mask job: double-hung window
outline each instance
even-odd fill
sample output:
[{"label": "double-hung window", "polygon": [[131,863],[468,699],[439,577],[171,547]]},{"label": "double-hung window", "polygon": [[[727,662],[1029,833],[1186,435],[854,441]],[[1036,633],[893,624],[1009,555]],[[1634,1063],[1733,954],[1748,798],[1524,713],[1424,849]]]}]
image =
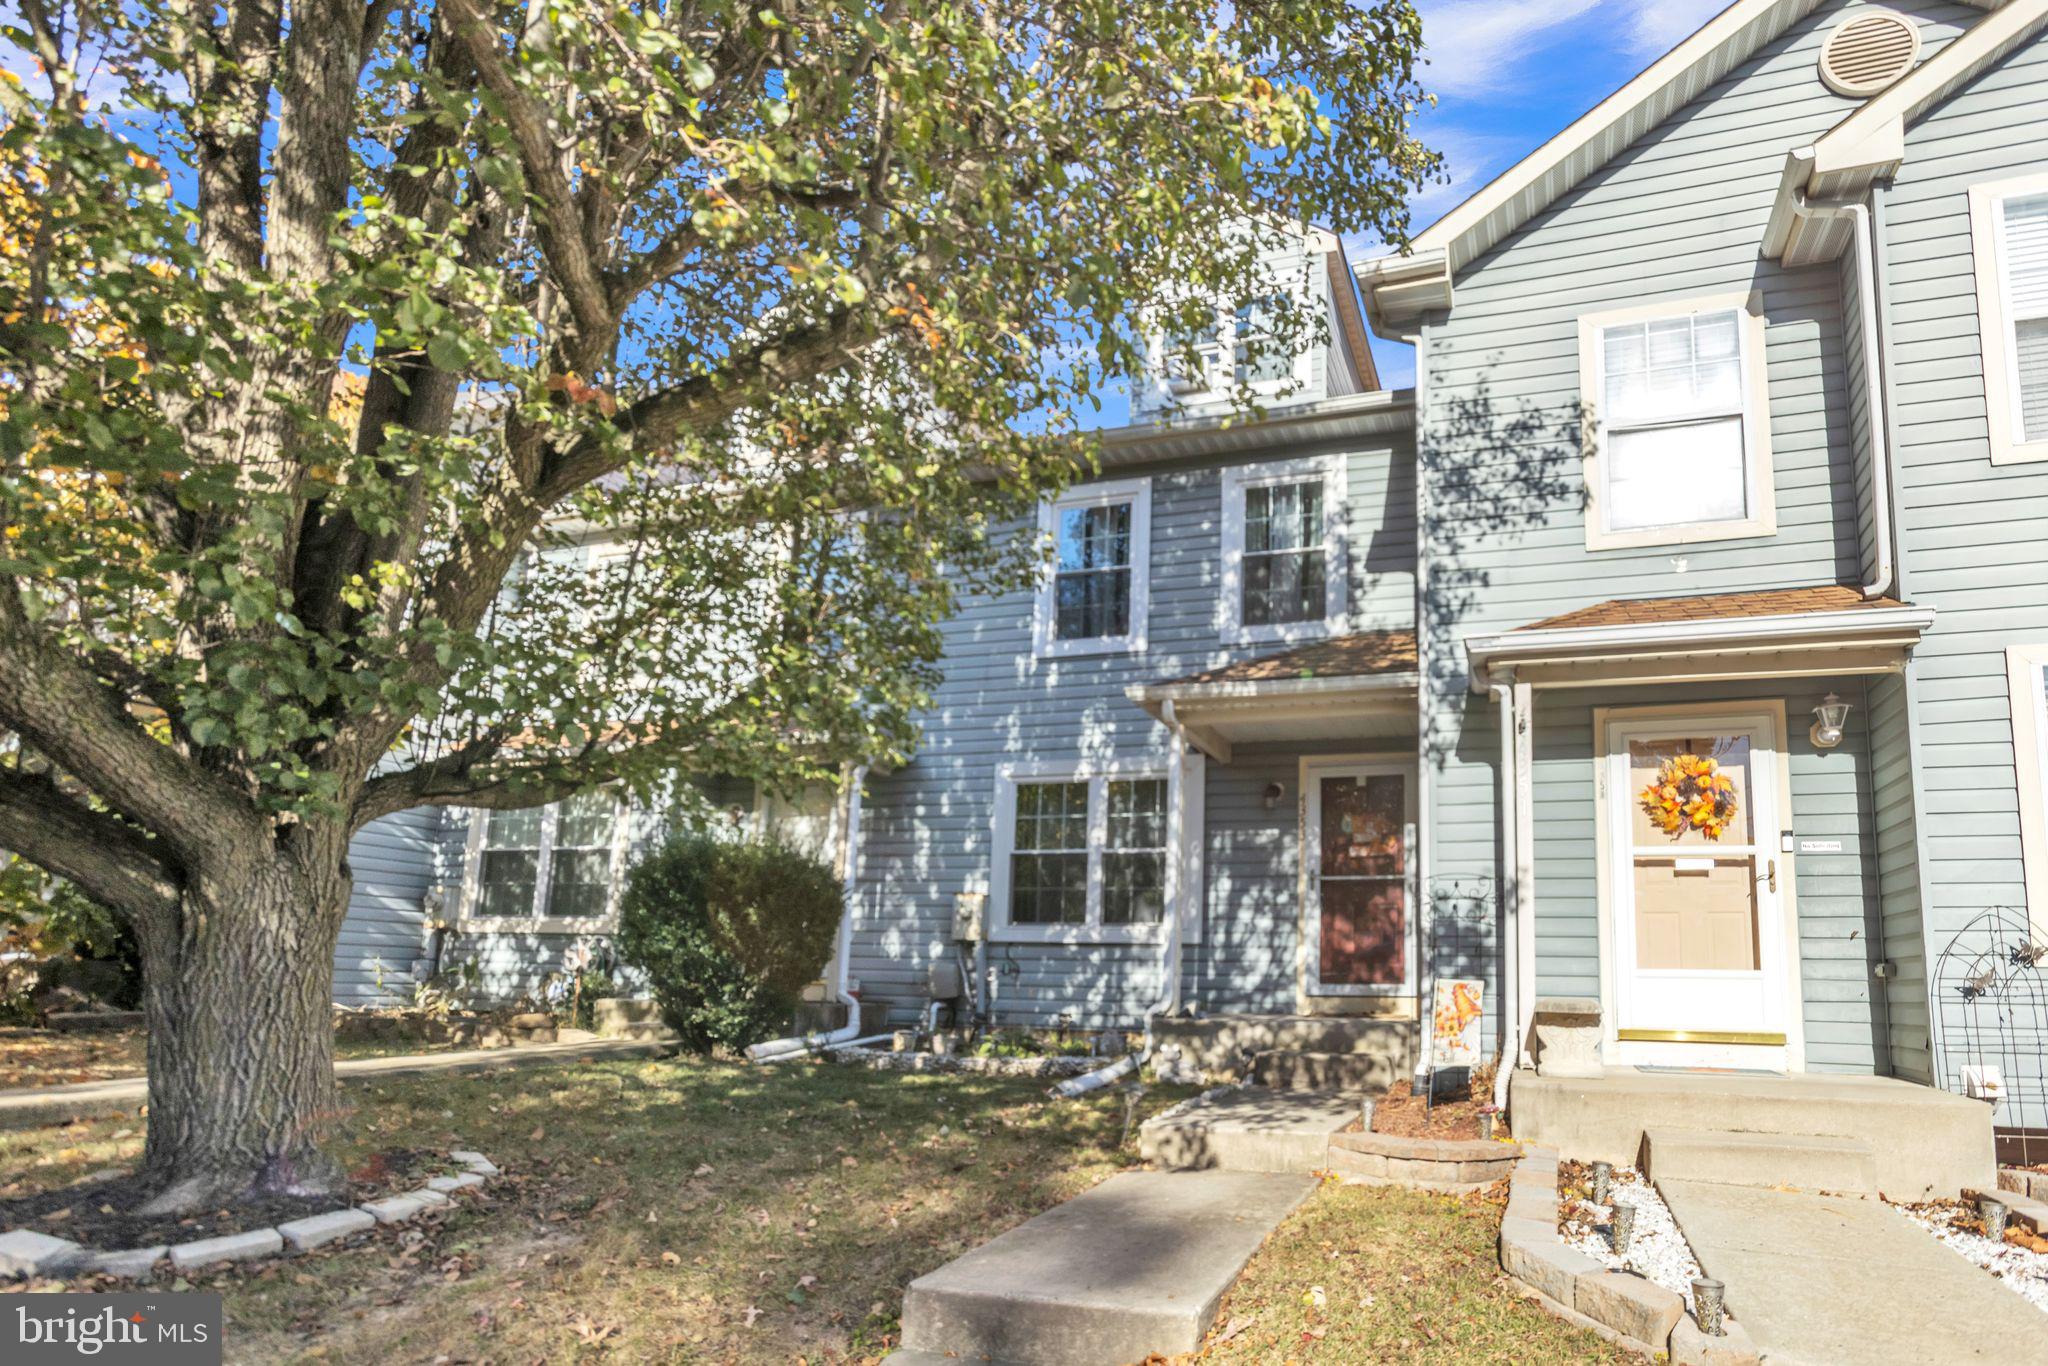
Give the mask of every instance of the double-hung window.
[{"label": "double-hung window", "polygon": [[1034,618],[1034,651],[1040,656],[1142,651],[1145,647],[1149,569],[1150,479],[1097,483],[1072,490],[1042,509],[1041,532],[1051,543],[1053,560],[1040,583]]},{"label": "double-hung window", "polygon": [[469,889],[463,918],[476,928],[590,930],[609,928],[625,850],[626,822],[618,798],[603,791],[580,794],[541,808],[475,811],[471,830]]},{"label": "double-hung window", "polygon": [[2048,643],[2011,646],[2007,652],[2010,702],[2027,907],[2035,939],[2048,944]]},{"label": "double-hung window", "polygon": [[1591,549],[1623,548],[1770,534],[1775,528],[1770,472],[1762,319],[1744,296],[1590,316],[1581,323],[1582,390],[1587,410],[1588,544]]},{"label": "double-hung window", "polygon": [[1238,383],[1257,389],[1268,389],[1289,383],[1296,378],[1295,356],[1278,334],[1278,321],[1285,306],[1284,300],[1270,296],[1248,302],[1236,314],[1233,339],[1234,345],[1235,377]]},{"label": "double-hung window", "polygon": [[1229,470],[1223,475],[1223,575],[1222,628],[1225,639],[1238,643],[1302,639],[1341,630],[1346,594],[1343,527],[1345,470],[1342,458],[1320,458]]},{"label": "double-hung window", "polygon": [[1970,192],[1982,358],[1991,458],[1995,464],[2048,459],[2048,174],[1972,187]]},{"label": "double-hung window", "polygon": [[1013,940],[1107,940],[1151,937],[1167,916],[1169,781],[1155,772],[1084,772],[1069,770],[1005,774],[999,781],[992,890],[998,936]]}]

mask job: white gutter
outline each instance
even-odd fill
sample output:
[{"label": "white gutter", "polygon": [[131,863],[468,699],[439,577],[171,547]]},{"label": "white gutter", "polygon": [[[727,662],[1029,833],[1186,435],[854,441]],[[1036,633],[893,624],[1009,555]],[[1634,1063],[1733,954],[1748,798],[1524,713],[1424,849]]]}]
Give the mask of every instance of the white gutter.
[{"label": "white gutter", "polygon": [[838,1029],[758,1043],[746,1049],[751,1061],[766,1062],[872,1041],[880,1036],[861,1037],[860,1003],[850,990],[849,967],[852,925],[858,888],[859,827],[862,806],[861,790],[867,771],[865,764],[846,769],[842,861],[844,905],[835,944],[832,986],[838,1001],[846,1007],[846,1022]]},{"label": "white gutter", "polygon": [[1144,1047],[1138,1058],[1127,1055],[1102,1068],[1063,1082],[1050,1089],[1054,1095],[1070,1098],[1098,1089],[1130,1074],[1152,1058],[1154,1047],[1154,1027],[1157,1017],[1175,1013],[1181,1005],[1182,936],[1185,858],[1184,849],[1189,836],[1182,814],[1185,804],[1182,792],[1186,752],[1191,743],[1175,713],[1174,702],[1168,698],[1160,703],[1159,719],[1168,727],[1172,742],[1172,761],[1169,771],[1170,824],[1180,837],[1172,842],[1172,856],[1168,862],[1167,922],[1163,938],[1162,965],[1165,976],[1165,991],[1161,999],[1147,1010],[1143,1019]]},{"label": "white gutter", "polygon": [[1493,1105],[1504,1108],[1511,1074],[1520,1061],[1522,1045],[1519,992],[1520,906],[1519,902],[1516,797],[1516,709],[1512,682],[1494,682],[1489,686],[1497,705],[1499,736],[1498,779],[1501,864],[1504,876],[1501,886],[1503,924],[1500,980],[1504,991],[1499,1006],[1504,1038],[1493,1090]]},{"label": "white gutter", "polygon": [[1904,606],[1895,608],[1851,608],[1826,611],[1657,623],[1632,623],[1608,626],[1532,629],[1466,637],[1465,643],[1474,691],[1484,691],[1486,669],[1497,659],[1525,663],[1549,661],[1567,662],[1589,657],[1622,657],[1689,652],[1725,646],[1767,646],[1809,640],[1822,645],[1919,635],[1934,623],[1933,608]]},{"label": "white gutter", "polygon": [[1412,671],[1396,673],[1315,676],[1306,678],[1131,685],[1125,689],[1126,698],[1150,710],[1152,705],[1206,701],[1263,701],[1298,697],[1315,698],[1329,694],[1351,692],[1382,692],[1397,694],[1416,688],[1420,675]]}]

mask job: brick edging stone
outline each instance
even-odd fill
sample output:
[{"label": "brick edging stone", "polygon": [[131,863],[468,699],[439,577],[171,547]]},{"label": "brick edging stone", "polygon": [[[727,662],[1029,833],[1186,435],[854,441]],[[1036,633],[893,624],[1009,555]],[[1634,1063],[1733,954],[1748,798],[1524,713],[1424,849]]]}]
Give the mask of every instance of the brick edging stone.
[{"label": "brick edging stone", "polygon": [[1502,1271],[1528,1295],[1558,1317],[1591,1330],[1612,1343],[1651,1359],[1667,1359],[1676,1366],[1757,1366],[1760,1358],[1745,1330],[1731,1318],[1725,1318],[1723,1336],[1706,1336],[1685,1310],[1683,1297],[1642,1277],[1610,1269],[1563,1243],[1558,1231],[1558,1152],[1553,1149],[1528,1147],[1510,1175],[1510,1198],[1501,1225],[1499,1255]]},{"label": "brick edging stone", "polygon": [[1362,1184],[1389,1184],[1442,1192],[1461,1193],[1481,1189],[1508,1176],[1525,1151],[1525,1145],[1494,1140],[1436,1140],[1363,1131],[1338,1133],[1330,1136],[1327,1159],[1331,1170],[1346,1180]]},{"label": "brick edging stone", "polygon": [[0,1234],[0,1278],[22,1278],[80,1272],[101,1274],[124,1279],[145,1279],[166,1257],[178,1273],[221,1264],[309,1250],[350,1235],[415,1217],[427,1209],[447,1205],[455,1194],[479,1189],[500,1170],[478,1151],[451,1151],[448,1158],[468,1169],[460,1175],[431,1178],[421,1189],[266,1227],[174,1245],[98,1251],[30,1229],[16,1229]]}]

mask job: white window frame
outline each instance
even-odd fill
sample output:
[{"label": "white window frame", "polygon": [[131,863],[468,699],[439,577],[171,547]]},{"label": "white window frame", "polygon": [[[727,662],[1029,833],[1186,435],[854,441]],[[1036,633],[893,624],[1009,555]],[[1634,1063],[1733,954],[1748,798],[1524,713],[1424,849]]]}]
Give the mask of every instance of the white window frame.
[{"label": "white window frame", "polygon": [[[992,942],[1078,945],[1159,942],[1176,913],[1186,922],[1186,909],[1181,891],[1184,821],[1182,784],[1175,780],[1170,759],[1012,764],[998,769],[992,826],[992,852],[989,881],[989,931]],[[1019,925],[1010,921],[1011,857],[1014,851],[1017,788],[1021,785],[1087,782],[1088,866],[1086,923],[1079,925]],[[1160,921],[1149,924],[1112,925],[1103,923],[1103,881],[1101,870],[1107,836],[1107,783],[1113,780],[1166,781],[1167,843],[1165,854],[1165,908]]]},{"label": "white window frame", "polygon": [[2044,669],[2048,669],[2048,643],[2014,645],[2006,651],[2025,890],[2030,922],[2036,939],[2048,943],[2048,685],[2043,682]]},{"label": "white window frame", "polygon": [[[1221,601],[1219,605],[1219,631],[1226,644],[1253,644],[1312,640],[1339,633],[1344,629],[1348,597],[1347,535],[1348,505],[1348,467],[1342,454],[1227,468],[1221,479],[1222,512]],[[1247,490],[1318,480],[1323,482],[1323,543],[1326,583],[1325,608],[1322,618],[1290,623],[1247,625],[1243,620],[1243,601]]]},{"label": "white window frame", "polygon": [[2034,197],[2048,192],[2048,172],[1973,185],[1968,189],[1990,458],[1993,465],[2048,461],[2048,438],[2025,441],[2020,421],[2020,397],[2009,279],[2005,266],[2003,206],[2007,199]]},{"label": "white window frame", "polygon": [[[1153,334],[1149,348],[1156,387],[1167,400],[1188,403],[1217,402],[1235,393],[1238,340],[1237,308],[1218,305],[1215,311],[1215,341],[1211,346],[1197,349],[1204,357],[1204,375],[1176,381],[1172,371],[1180,356],[1164,331]],[[1292,356],[1287,376],[1255,382],[1248,387],[1253,396],[1304,395],[1312,377],[1313,345],[1303,345]],[[1247,302],[1252,305],[1274,296],[1287,296],[1312,319],[1318,301],[1312,297],[1296,297],[1286,285],[1276,282],[1273,288],[1257,294]]]},{"label": "white window frame", "polygon": [[[471,808],[465,848],[464,874],[457,921],[462,930],[486,933],[575,934],[611,934],[616,928],[620,897],[635,812],[624,796],[616,796],[617,814],[613,824],[607,902],[603,915],[594,917],[558,917],[541,914],[525,916],[483,916],[475,913],[481,898],[481,873],[490,808]],[[548,892],[560,802],[541,807],[541,831],[534,900],[538,905]]]},{"label": "white window frame", "polygon": [[[1148,477],[1092,483],[1079,486],[1039,505],[1040,538],[1053,546],[1052,562],[1046,566],[1036,591],[1033,624],[1033,658],[1047,658],[1145,652],[1147,645],[1152,480]],[[1069,509],[1112,506],[1127,502],[1131,504],[1131,609],[1128,631],[1122,635],[1061,640],[1057,636],[1056,590],[1058,567],[1056,538],[1060,513]]]},{"label": "white window frame", "polygon": [[[1675,299],[1582,315],[1579,319],[1579,361],[1586,489],[1585,538],[1589,551],[1636,549],[1775,535],[1777,529],[1771,443],[1766,324],[1759,291]],[[1604,506],[1606,426],[1600,408],[1605,389],[1602,332],[1611,327],[1724,311],[1737,312],[1743,399],[1740,414],[1743,423],[1747,518],[1679,523],[1654,528],[1607,530]]]}]

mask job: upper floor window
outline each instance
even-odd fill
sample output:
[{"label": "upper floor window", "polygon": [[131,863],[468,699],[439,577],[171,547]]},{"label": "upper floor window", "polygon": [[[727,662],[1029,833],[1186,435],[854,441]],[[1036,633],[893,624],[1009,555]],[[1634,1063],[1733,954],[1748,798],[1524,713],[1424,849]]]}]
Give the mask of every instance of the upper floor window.
[{"label": "upper floor window", "polygon": [[1181,400],[1202,400],[1224,397],[1234,385],[1248,386],[1254,393],[1273,395],[1290,388],[1304,378],[1301,362],[1306,356],[1296,352],[1295,340],[1281,334],[1280,322],[1288,302],[1285,295],[1267,294],[1232,310],[1219,309],[1213,322],[1192,333],[1168,333],[1157,342],[1157,370],[1167,391]]},{"label": "upper floor window", "polygon": [[1258,387],[1284,384],[1295,378],[1295,360],[1276,331],[1284,300],[1270,296],[1247,303],[1237,311],[1233,336],[1236,378],[1238,383]]},{"label": "upper floor window", "polygon": [[1003,777],[998,797],[992,904],[999,936],[1011,939],[1106,939],[1144,937],[1165,920],[1167,901],[1169,780],[1154,773],[1073,769]]},{"label": "upper floor window", "polygon": [[2048,459],[2048,174],[1972,187],[1970,192],[1982,359],[1992,461],[2003,463]]},{"label": "upper floor window", "polygon": [[1236,643],[1297,639],[1341,630],[1345,601],[1344,518],[1344,464],[1341,458],[1319,458],[1228,470],[1223,477],[1224,544],[1222,634]]},{"label": "upper floor window", "polygon": [[464,919],[471,922],[488,921],[500,928],[546,924],[568,930],[600,928],[608,924],[625,851],[625,823],[620,803],[611,793],[584,793],[544,807],[476,812],[473,820]]},{"label": "upper floor window", "polygon": [[1145,642],[1149,570],[1150,479],[1096,483],[1072,490],[1042,508],[1041,531],[1052,543],[1054,561],[1041,583],[1035,608],[1034,649],[1039,656],[1143,650]]},{"label": "upper floor window", "polygon": [[1747,298],[1738,296],[1589,316],[1581,320],[1581,380],[1587,413],[1588,547],[1610,549],[1769,534],[1774,530],[1762,320]]}]

